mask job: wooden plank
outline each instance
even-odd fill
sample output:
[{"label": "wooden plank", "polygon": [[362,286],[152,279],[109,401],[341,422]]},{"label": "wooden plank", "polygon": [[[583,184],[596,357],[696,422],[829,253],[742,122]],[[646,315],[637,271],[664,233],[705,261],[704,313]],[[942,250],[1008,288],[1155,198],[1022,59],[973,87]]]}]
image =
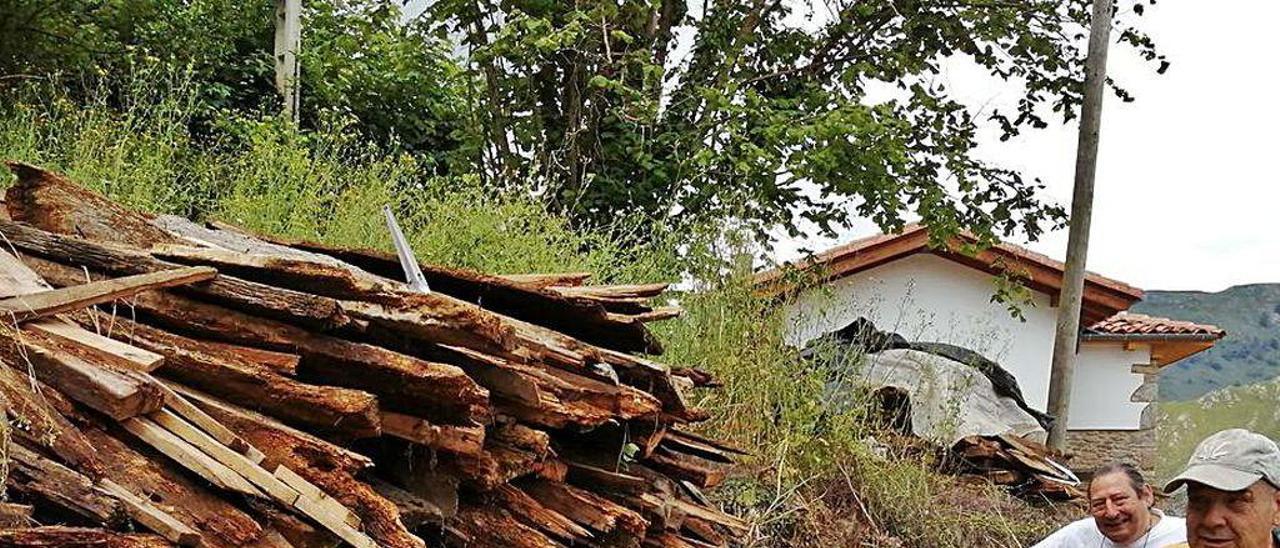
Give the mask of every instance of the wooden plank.
[{"label": "wooden plank", "polygon": [[146,500],[109,479],[105,478],[98,483],[102,488],[116,497],[122,502],[132,518],[143,526],[170,541],[180,546],[199,546],[203,536]]},{"label": "wooden plank", "polygon": [[166,403],[170,409],[211,436],[220,443],[243,455],[255,464],[261,465],[265,459],[265,455],[251,445],[237,434],[193,404],[184,396],[176,392],[162,382],[161,387],[166,391]]},{"label": "wooden plank", "polygon": [[118,501],[95,487],[91,480],[78,472],[44,457],[21,445],[15,443],[8,446],[9,471],[6,482],[12,491],[21,494],[28,500],[43,501],[50,505],[67,510],[92,522],[115,526],[125,523],[125,512]]},{"label": "wooden plank", "polygon": [[225,489],[252,496],[265,497],[263,493],[242,477],[177,436],[162,428],[150,419],[135,417],[121,422],[125,429],[184,467],[214,484]]},{"label": "wooden plank", "polygon": [[23,329],[40,335],[64,345],[72,346],[98,360],[122,368],[147,373],[151,372],[163,365],[163,356],[149,351],[132,346],[98,334],[67,322],[55,319],[44,319],[24,324]]},{"label": "wooden plank", "polygon": [[172,546],[169,542],[161,537],[149,535],[118,533],[99,528],[55,526],[41,526],[28,528],[0,529],[0,547],[11,548],[29,547],[34,548],[40,547],[79,548],[163,548]]},{"label": "wooden plank", "polygon": [[381,414],[381,427],[384,434],[410,441],[429,447],[465,454],[475,454],[482,450],[486,432],[482,426],[435,425],[425,419],[383,410]]},{"label": "wooden plank", "polygon": [[580,286],[593,275],[589,272],[572,272],[574,273],[522,274],[511,274],[497,276],[519,284],[530,285],[539,288],[545,288],[553,286],[562,287],[569,287]]},{"label": "wooden plank", "polygon": [[229,448],[205,432],[197,428],[169,410],[162,410],[150,416],[156,424],[181,438],[255,485],[272,498],[288,506],[292,506],[298,500],[299,493],[253,462],[244,455]]},{"label": "wooden plank", "polygon": [[81,285],[16,296],[0,300],[0,316],[19,322],[79,309],[127,297],[145,291],[195,283],[210,280],[217,276],[217,270],[210,267],[185,267],[88,283]]},{"label": "wooden plank", "polygon": [[0,503],[0,528],[27,527],[33,525],[32,517],[33,507],[29,505],[12,503]]},{"label": "wooden plank", "polygon": [[[128,275],[158,272],[180,268],[180,265],[157,259],[141,250],[64,235],[51,233],[23,225],[0,220],[0,232],[6,240],[25,255],[24,261],[55,286],[74,286],[84,284],[85,273],[80,269],[87,268],[97,274]],[[350,321],[334,299],[248,281],[229,276],[219,276],[205,283],[179,288],[180,292],[193,294],[253,313],[319,329],[332,329],[347,325]],[[36,256],[48,261],[70,261],[79,266],[71,268],[73,281],[58,284],[29,260],[29,256]]]},{"label": "wooden plank", "polygon": [[292,470],[284,466],[278,466],[274,472],[274,476],[300,494],[302,498],[313,501],[310,507],[318,509],[323,509],[326,514],[333,516],[349,527],[358,527],[362,524],[360,518],[335,499],[304,478],[298,475]]},{"label": "wooden plank", "polygon": [[33,383],[27,374],[18,370],[13,364],[0,360],[0,405],[4,405],[4,412],[0,417],[7,417],[13,420],[12,432],[16,438],[24,439],[56,456],[59,460],[91,478],[101,477],[103,469],[98,452],[79,430],[55,406],[56,392],[38,383]]},{"label": "wooden plank", "polygon": [[310,429],[356,439],[380,435],[378,419],[378,402],[375,396],[363,391],[324,385],[307,384],[279,374],[264,365],[249,361],[236,354],[222,352],[222,348],[119,317],[117,322],[126,327],[113,335],[123,337],[123,332],[129,332],[131,343],[166,356],[166,364],[160,374],[242,405],[249,406]]},{"label": "wooden plank", "polygon": [[36,377],[72,399],[113,418],[119,420],[155,411],[163,405],[163,393],[154,380],[145,374],[116,370],[91,363],[42,340],[34,335],[8,341],[0,341],[0,355],[4,355],[11,364],[24,368],[29,363]]}]

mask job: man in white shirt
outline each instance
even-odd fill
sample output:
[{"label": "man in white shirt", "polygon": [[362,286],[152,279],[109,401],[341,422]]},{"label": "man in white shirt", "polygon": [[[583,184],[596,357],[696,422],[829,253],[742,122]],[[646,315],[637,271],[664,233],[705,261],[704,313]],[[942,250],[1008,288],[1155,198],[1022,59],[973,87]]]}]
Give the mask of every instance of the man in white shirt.
[{"label": "man in white shirt", "polygon": [[1075,548],[1079,547],[1130,548],[1163,548],[1185,542],[1186,528],[1184,519],[1164,515],[1160,510],[1153,508],[1154,493],[1136,468],[1127,464],[1110,464],[1096,471],[1087,489],[1090,517],[1071,523],[1055,532],[1033,548]]}]

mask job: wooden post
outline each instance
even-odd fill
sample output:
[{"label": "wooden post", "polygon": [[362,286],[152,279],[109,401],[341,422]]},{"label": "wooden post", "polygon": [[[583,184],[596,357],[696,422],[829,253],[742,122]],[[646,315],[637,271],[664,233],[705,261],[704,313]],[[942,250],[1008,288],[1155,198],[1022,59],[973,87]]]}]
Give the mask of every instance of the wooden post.
[{"label": "wooden post", "polygon": [[301,7],[301,0],[275,0],[276,9],[274,49],[275,65],[275,84],[282,98],[283,112],[290,120],[296,122],[298,117],[300,73],[297,57],[300,47],[301,25],[300,17]]},{"label": "wooden post", "polygon": [[1113,0],[1094,0],[1089,44],[1086,62],[1085,91],[1081,114],[1066,266],[1060,298],[1048,399],[1048,412],[1056,418],[1048,437],[1049,446],[1058,449],[1064,449],[1069,419],[1069,409],[1072,391],[1074,364],[1077,349],[1090,227],[1107,57],[1113,4]]}]

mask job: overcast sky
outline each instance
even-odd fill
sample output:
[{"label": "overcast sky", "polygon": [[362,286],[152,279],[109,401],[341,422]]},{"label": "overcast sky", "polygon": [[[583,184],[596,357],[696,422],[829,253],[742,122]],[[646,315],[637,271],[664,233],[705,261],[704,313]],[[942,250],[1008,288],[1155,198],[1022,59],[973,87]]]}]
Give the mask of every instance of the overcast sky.
[{"label": "overcast sky", "polygon": [[[1109,97],[1104,108],[1088,269],[1148,289],[1192,289],[1216,292],[1239,283],[1280,282],[1280,176],[1275,168],[1280,152],[1280,40],[1273,27],[1280,18],[1280,2],[1273,0],[1172,0],[1160,2],[1144,16],[1146,27],[1173,64],[1165,75],[1157,75],[1113,43],[1109,72],[1139,97],[1131,104]],[[1066,207],[1070,204],[1076,143],[1075,125],[1036,132],[1005,144],[993,139],[982,149],[985,156],[1040,178],[1048,185],[1048,196]],[[949,88],[960,91],[968,104],[980,105],[1016,94],[960,65],[945,75]],[[778,248],[779,259],[795,258],[802,247],[818,249],[877,231],[867,222],[838,238],[783,242]],[[1065,255],[1066,233],[1064,229],[1028,246],[1059,259]]]},{"label": "overcast sky", "polygon": [[[1147,10],[1144,25],[1173,64],[1163,76],[1132,56],[1129,49],[1112,43],[1109,72],[1138,97],[1132,104],[1109,97],[1104,107],[1088,269],[1148,289],[1192,289],[1216,292],[1239,283],[1280,282],[1280,179],[1275,164],[1280,151],[1280,37],[1273,28],[1280,19],[1280,0],[1166,0]],[[1033,132],[1007,143],[993,138],[983,146],[982,155],[1047,183],[1047,196],[1069,209],[1076,144],[1075,125]],[[1015,99],[1018,92],[961,64],[943,76],[948,88],[964,97],[967,104],[984,105]],[[836,239],[809,238],[779,242],[774,258],[785,261],[800,256],[802,249],[818,250],[879,231],[869,222],[862,222]],[[1066,231],[1061,229],[1028,247],[1060,259],[1065,256]],[[426,0],[411,0],[407,12],[418,13]]]}]

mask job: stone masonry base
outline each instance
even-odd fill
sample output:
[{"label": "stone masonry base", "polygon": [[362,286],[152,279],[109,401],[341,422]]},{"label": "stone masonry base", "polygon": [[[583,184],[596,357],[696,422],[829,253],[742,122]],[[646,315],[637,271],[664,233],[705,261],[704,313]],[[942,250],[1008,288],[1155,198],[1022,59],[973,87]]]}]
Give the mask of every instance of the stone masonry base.
[{"label": "stone masonry base", "polygon": [[1069,467],[1084,479],[1091,476],[1094,469],[1111,462],[1131,463],[1137,466],[1150,481],[1154,478],[1155,460],[1155,428],[1147,428],[1139,430],[1071,430],[1067,432],[1067,449],[1073,456],[1068,462]]}]

